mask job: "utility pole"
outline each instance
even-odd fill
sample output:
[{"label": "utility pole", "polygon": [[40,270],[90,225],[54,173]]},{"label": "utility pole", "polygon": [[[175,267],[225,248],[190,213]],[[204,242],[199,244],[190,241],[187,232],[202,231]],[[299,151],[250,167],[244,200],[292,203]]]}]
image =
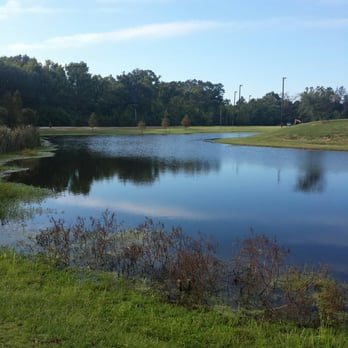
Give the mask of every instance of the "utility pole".
[{"label": "utility pole", "polygon": [[282,92],[281,107],[281,112],[280,119],[281,127],[283,127],[283,116],[284,100],[284,82],[286,78],[287,77],[283,77],[282,80]]},{"label": "utility pole", "polygon": [[244,85],[240,84],[239,87],[239,98],[238,101],[240,105],[241,91],[241,87]]},{"label": "utility pole", "polygon": [[234,96],[233,107],[232,120],[231,124],[234,125],[234,117],[235,113],[236,97],[237,91],[234,91]]}]

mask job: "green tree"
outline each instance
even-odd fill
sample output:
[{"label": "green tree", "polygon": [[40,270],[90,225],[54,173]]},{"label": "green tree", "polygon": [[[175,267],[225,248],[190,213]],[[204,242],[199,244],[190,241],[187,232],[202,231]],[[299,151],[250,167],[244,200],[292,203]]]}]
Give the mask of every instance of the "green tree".
[{"label": "green tree", "polygon": [[323,120],[327,119],[336,118],[339,113],[339,109],[341,108],[342,96],[336,94],[332,88],[325,88],[321,86],[321,87],[312,88],[314,87],[306,88],[305,91],[300,95],[301,97],[299,108],[299,112],[304,121],[312,121]]},{"label": "green tree", "polygon": [[8,118],[8,111],[5,107],[1,107],[0,105],[0,125],[4,125],[6,122]]},{"label": "green tree", "polygon": [[89,127],[93,129],[93,128],[97,126],[97,116],[95,112],[92,112],[89,117],[88,119],[88,123]]},{"label": "green tree", "polygon": [[31,125],[36,126],[37,124],[38,119],[37,112],[33,110],[30,108],[26,108],[22,109],[22,116],[23,124],[27,125]]},{"label": "green tree", "polygon": [[134,114],[134,122],[137,124],[136,115],[140,113],[145,121],[154,125],[159,123],[159,120],[154,116],[158,113],[156,109],[159,87],[159,77],[157,77],[155,73],[150,70],[145,70],[135,69],[130,73],[117,76],[117,78],[120,84],[122,99],[125,113],[128,113],[129,121],[130,123]]},{"label": "green tree", "polygon": [[181,121],[181,125],[186,128],[190,126],[190,117],[189,119],[188,115],[185,115]]},{"label": "green tree", "polygon": [[146,125],[144,121],[142,120],[140,120],[137,125],[140,130],[141,134],[143,134],[143,132],[146,127]]},{"label": "green tree", "polygon": [[71,102],[71,107],[72,109],[78,117],[75,117],[75,121],[77,125],[85,124],[86,120],[83,120],[82,115],[87,114],[94,108],[95,95],[94,95],[92,78],[87,65],[84,61],[79,63],[71,63],[65,66],[67,76],[72,97]]},{"label": "green tree", "polygon": [[169,123],[168,113],[169,112],[165,111],[164,116],[161,121],[161,127],[165,129],[167,129],[169,127],[170,121]]}]

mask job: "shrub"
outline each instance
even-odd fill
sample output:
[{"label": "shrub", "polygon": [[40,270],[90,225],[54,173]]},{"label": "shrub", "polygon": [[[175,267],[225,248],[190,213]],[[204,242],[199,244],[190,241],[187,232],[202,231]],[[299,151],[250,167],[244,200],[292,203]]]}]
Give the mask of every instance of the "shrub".
[{"label": "shrub", "polygon": [[198,305],[209,305],[216,302],[231,305],[235,308],[259,311],[264,319],[280,321],[289,320],[300,326],[339,326],[344,322],[345,312],[346,288],[330,277],[326,268],[315,270],[293,267],[286,264],[285,259],[289,251],[278,245],[276,239],[270,239],[265,236],[253,234],[236,245],[237,249],[229,263],[216,257],[217,245],[213,240],[199,233],[196,238],[184,234],[181,228],[175,227],[168,232],[161,223],[155,225],[150,218],[135,229],[127,230],[117,223],[115,214],[105,210],[100,220],[90,218],[89,224],[85,219],[79,218],[74,226],[68,228],[62,220],[52,220],[53,226],[41,231],[36,237],[37,250],[45,255],[57,265],[61,267],[75,266],[84,269],[111,271],[120,276],[127,278],[146,279],[153,289],[159,290],[162,297],[168,301],[191,307]]},{"label": "shrub", "polygon": [[327,268],[323,268],[310,270],[306,268],[300,269],[293,267],[289,267],[288,271],[283,275],[283,279],[280,290],[282,293],[281,301],[282,305],[272,310],[272,316],[277,319],[285,319],[295,321],[298,325],[314,327],[323,326],[337,326],[343,324],[346,295],[347,295],[345,287],[333,279],[329,277]]},{"label": "shrub", "polygon": [[237,301],[241,305],[250,308],[263,308],[267,309],[272,307],[275,301],[277,301],[276,297],[277,289],[279,285],[280,276],[284,267],[284,260],[288,253],[285,249],[277,245],[276,239],[271,240],[265,236],[252,234],[251,237],[243,240],[240,247],[233,258],[231,267],[231,275],[232,287],[237,287]]}]

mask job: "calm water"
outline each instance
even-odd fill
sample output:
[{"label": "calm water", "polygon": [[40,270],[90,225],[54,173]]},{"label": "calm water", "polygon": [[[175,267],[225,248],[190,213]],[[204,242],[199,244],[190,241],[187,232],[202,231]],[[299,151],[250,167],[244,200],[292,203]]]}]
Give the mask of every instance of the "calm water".
[{"label": "calm water", "polygon": [[219,244],[221,255],[228,255],[234,241],[249,234],[251,229],[260,234],[277,237],[278,242],[290,249],[292,261],[300,263],[329,263],[334,274],[348,279],[348,153],[232,146],[212,143],[210,139],[221,137],[231,137],[231,134],[196,134],[190,135],[64,137],[52,138],[60,147],[55,157],[21,163],[31,170],[11,175],[10,180],[48,187],[60,193],[58,197],[45,200],[41,205],[45,212],[48,208],[50,213],[36,216],[19,229],[16,235],[10,236],[4,225],[0,238],[8,240],[19,238],[25,233],[49,225],[49,216],[61,216],[67,221],[74,222],[77,216],[98,216],[106,209],[116,212],[119,222],[124,222],[125,226],[133,226],[143,222],[145,217],[151,217],[169,227],[181,225],[186,233],[202,232],[214,235]]}]

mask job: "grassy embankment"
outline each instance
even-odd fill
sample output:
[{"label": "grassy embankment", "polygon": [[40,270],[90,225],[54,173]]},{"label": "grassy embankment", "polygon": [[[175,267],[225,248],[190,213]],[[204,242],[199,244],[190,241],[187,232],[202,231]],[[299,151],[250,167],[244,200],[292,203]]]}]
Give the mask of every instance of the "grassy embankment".
[{"label": "grassy embankment", "polygon": [[50,128],[46,127],[40,128],[40,134],[43,136],[66,135],[137,135],[142,134],[146,135],[167,134],[181,134],[204,133],[225,133],[232,132],[230,133],[243,132],[265,132],[270,131],[277,127],[249,126],[243,126],[239,127],[231,126],[194,126],[192,127],[170,127],[166,128],[158,127],[147,127],[144,129],[140,129],[137,127],[97,127],[93,128],[87,127],[54,127]]},{"label": "grassy embankment", "polygon": [[26,149],[22,151],[5,154],[0,154],[0,220],[4,220],[16,218],[21,218],[27,215],[29,212],[21,208],[20,203],[25,202],[39,201],[45,197],[53,193],[49,190],[23,184],[7,182],[2,179],[6,174],[13,171],[24,170],[14,165],[8,165],[8,162],[16,160],[53,156],[53,152],[54,148],[45,147],[34,149]]},{"label": "grassy embankment", "polygon": [[276,147],[298,148],[303,149],[331,150],[348,151],[348,119],[336,120],[318,122],[314,122],[288,127],[273,127],[265,132],[263,127],[255,136],[243,138],[219,139],[218,142],[236,145],[263,146]]},{"label": "grassy embankment", "polygon": [[93,129],[86,127],[60,127],[44,128],[40,129],[40,134],[44,136],[55,135],[122,135],[155,134],[180,134],[203,133],[219,133],[253,132],[258,133],[253,136],[218,140],[218,142],[227,144],[256,146],[281,147],[308,149],[348,151],[348,119],[341,120],[319,121],[282,128],[273,126],[269,127],[263,126],[225,126],[203,127],[170,127],[166,129],[159,127],[147,127],[142,130],[136,127],[97,127]]},{"label": "grassy embankment", "polygon": [[125,282],[105,274],[78,274],[71,271],[60,271],[35,258],[29,259],[21,257],[11,251],[3,250],[0,254],[0,346],[5,347],[119,347],[284,347],[337,347],[346,347],[347,335],[346,330],[322,328],[318,329],[300,328],[290,324],[274,324],[255,320],[241,313],[221,309],[213,311],[191,310],[169,304],[161,303],[154,294],[130,288]]}]

